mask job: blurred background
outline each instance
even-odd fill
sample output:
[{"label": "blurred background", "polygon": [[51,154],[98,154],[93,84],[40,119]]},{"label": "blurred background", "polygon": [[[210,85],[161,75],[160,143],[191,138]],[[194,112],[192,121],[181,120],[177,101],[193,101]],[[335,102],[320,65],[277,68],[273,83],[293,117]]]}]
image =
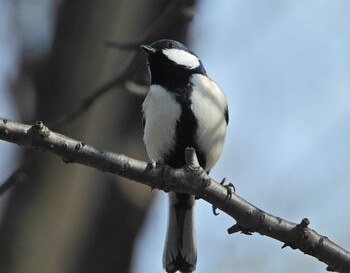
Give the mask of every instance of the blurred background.
[{"label": "blurred background", "polygon": [[[300,222],[303,217],[309,218],[313,229],[349,250],[350,242],[350,4],[347,0],[270,1],[146,0],[73,1],[63,0],[0,0],[0,117],[31,124],[38,119],[53,125],[55,130],[93,145],[144,160],[148,160],[142,143],[141,106],[143,97],[134,93],[148,85],[145,58],[138,49],[138,43],[150,43],[161,38],[173,38],[185,43],[199,55],[208,73],[224,90],[228,98],[230,121],[225,149],[219,162],[210,175],[218,181],[225,177],[236,186],[236,193],[265,211],[294,222]],[[0,141],[0,184],[13,186],[0,194],[0,273],[28,273],[163,272],[161,262],[167,217],[166,194],[120,178],[78,165],[67,165],[54,156],[25,149]],[[296,250],[281,249],[283,243],[258,235],[228,235],[226,230],[235,222],[223,213],[215,218],[210,205],[198,200],[196,217],[198,250],[197,272],[244,272],[326,272],[326,265]],[[83,107],[74,118],[68,117],[83,101],[102,90],[89,107]],[[108,38],[124,43],[117,48],[105,47]]]}]

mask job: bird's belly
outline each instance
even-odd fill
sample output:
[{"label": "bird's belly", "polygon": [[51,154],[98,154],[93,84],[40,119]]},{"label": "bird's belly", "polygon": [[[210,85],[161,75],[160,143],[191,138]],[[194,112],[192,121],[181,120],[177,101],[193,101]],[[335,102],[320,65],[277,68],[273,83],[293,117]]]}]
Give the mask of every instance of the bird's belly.
[{"label": "bird's belly", "polygon": [[163,159],[166,154],[174,147],[176,138],[176,124],[181,114],[181,107],[175,99],[173,95],[162,87],[158,85],[151,85],[150,91],[145,100],[143,106],[145,121],[144,136],[144,140],[149,158],[152,159]]},{"label": "bird's belly", "polygon": [[213,167],[219,158],[223,148],[227,126],[224,115],[226,106],[224,95],[219,90],[206,87],[211,82],[203,81],[202,77],[198,76],[193,78],[196,82],[193,88],[188,100],[182,100],[180,105],[179,101],[175,98],[174,94],[159,85],[151,85],[150,91],[145,100],[143,105],[143,109],[145,121],[144,134],[144,140],[148,154],[150,159],[164,159],[170,166],[177,167],[181,167],[184,163],[184,152],[187,147],[192,147],[196,149],[198,159],[202,167],[207,171]]},{"label": "bird's belly", "polygon": [[207,78],[201,75],[194,75],[192,79],[194,84],[194,88],[191,99],[192,99],[192,104],[191,108],[196,118],[198,126],[196,136],[198,145],[202,150],[206,158],[206,163],[205,170],[208,171],[213,167],[218,160],[222,152],[225,139],[227,124],[225,118],[226,100],[220,89],[211,81]]}]

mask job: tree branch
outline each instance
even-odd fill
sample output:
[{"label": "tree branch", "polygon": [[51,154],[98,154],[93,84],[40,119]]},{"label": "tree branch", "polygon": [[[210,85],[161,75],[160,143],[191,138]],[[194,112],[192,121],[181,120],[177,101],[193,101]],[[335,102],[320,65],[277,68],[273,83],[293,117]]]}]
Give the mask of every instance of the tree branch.
[{"label": "tree branch", "polygon": [[82,142],[51,131],[41,122],[37,122],[32,126],[0,119],[0,139],[27,147],[51,153],[61,157],[65,163],[77,163],[92,167],[102,171],[119,175],[160,190],[192,194],[205,200],[234,218],[237,222],[234,226],[228,229],[229,233],[241,232],[247,234],[254,232],[276,239],[284,243],[283,247],[289,246],[294,249],[298,249],[306,254],[313,256],[328,265],[327,270],[346,273],[350,271],[350,253],[334,243],[326,237],[319,234],[308,227],[309,223],[308,219],[303,219],[299,225],[267,213],[251,204],[234,193],[229,194],[228,187],[218,183],[207,175],[199,165],[194,149],[186,149],[186,165],[180,169],[174,169],[160,162],[147,163],[129,157],[93,147]]},{"label": "tree branch", "polygon": [[50,122],[49,126],[52,128],[57,128],[68,122],[72,121],[81,114],[88,110],[97,100],[99,98],[109,91],[113,88],[123,84],[126,81],[130,68],[136,57],[134,52],[124,63],[118,74],[108,81],[105,82],[98,87],[88,96],[82,99],[82,101],[70,112],[65,114],[56,120]]}]

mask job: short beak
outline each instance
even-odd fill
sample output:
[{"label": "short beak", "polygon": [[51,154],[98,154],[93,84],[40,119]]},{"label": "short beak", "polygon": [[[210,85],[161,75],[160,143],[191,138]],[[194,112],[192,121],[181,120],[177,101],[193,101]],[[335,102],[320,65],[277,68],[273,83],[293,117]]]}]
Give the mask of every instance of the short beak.
[{"label": "short beak", "polygon": [[141,45],[140,47],[148,56],[155,53],[156,51],[156,49],[148,45]]}]

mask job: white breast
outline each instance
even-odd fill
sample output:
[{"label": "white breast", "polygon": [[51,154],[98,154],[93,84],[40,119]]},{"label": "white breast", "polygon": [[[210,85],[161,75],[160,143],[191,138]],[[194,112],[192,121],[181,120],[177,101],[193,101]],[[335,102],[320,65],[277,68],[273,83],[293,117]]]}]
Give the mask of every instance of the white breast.
[{"label": "white breast", "polygon": [[172,94],[159,85],[151,85],[150,90],[143,104],[143,110],[146,121],[144,132],[144,140],[149,158],[152,159],[160,159],[174,146],[175,138],[175,133],[176,123],[179,119],[181,114],[181,108],[180,106]]},{"label": "white breast", "polygon": [[206,155],[206,171],[210,170],[215,164],[221,155],[224,143],[227,125],[225,119],[224,114],[226,110],[226,100],[225,96],[217,84],[201,74],[194,74],[191,79],[194,87],[191,99],[192,99],[192,105],[191,107],[197,119],[198,124],[197,137],[199,145]]}]

